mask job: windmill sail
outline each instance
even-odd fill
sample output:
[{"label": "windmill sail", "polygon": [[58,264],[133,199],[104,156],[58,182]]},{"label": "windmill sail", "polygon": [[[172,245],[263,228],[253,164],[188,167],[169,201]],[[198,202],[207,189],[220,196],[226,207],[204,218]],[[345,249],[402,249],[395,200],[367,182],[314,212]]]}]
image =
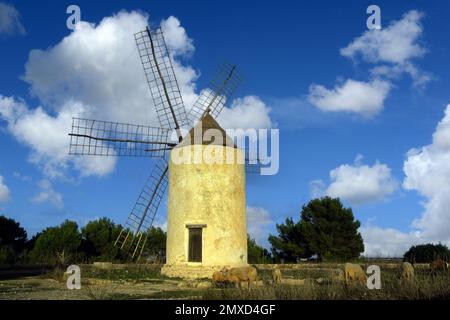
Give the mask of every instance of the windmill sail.
[{"label": "windmill sail", "polygon": [[138,259],[144,250],[149,230],[153,224],[155,216],[168,184],[168,179],[167,175],[168,167],[166,160],[161,157],[157,162],[150,176],[144,186],[125,224],[125,228],[122,229],[115,243],[116,246],[130,253],[131,259]]},{"label": "windmill sail", "polygon": [[173,67],[170,53],[167,48],[161,28],[155,30],[151,30],[147,27],[146,29],[135,34],[135,38],[145,75],[154,103],[160,123],[161,127],[178,131],[180,139],[182,138],[179,129],[188,125],[187,117],[185,108]]},{"label": "windmill sail", "polygon": [[169,130],[147,126],[111,122],[79,118],[73,118],[72,125],[72,129],[69,135],[71,137],[70,142],[69,155],[121,156],[159,157],[163,156],[175,145],[170,142]]},{"label": "windmill sail", "polygon": [[[181,128],[189,129],[208,114],[213,118],[218,117],[226,102],[231,96],[242,79],[235,65],[224,65],[209,84],[208,89],[203,90],[188,115],[186,111],[174,70],[172,56],[167,47],[161,27],[151,31],[148,27],[134,35],[140,57],[146,78],[157,113],[161,128],[80,118],[73,118],[71,133],[69,155],[127,156],[158,157],[156,164],[115,243],[117,247],[130,253],[131,259],[139,259],[145,248],[149,230],[152,226],[159,206],[168,184],[168,165],[165,159],[166,153],[183,140]],[[176,144],[171,138],[174,131],[176,131],[178,140]]]},{"label": "windmill sail", "polygon": [[188,117],[191,124],[194,124],[202,118],[206,112],[210,113],[216,120],[222,110],[226,102],[232,95],[241,81],[241,76],[236,67],[236,65],[232,65],[224,64],[218,71],[209,84],[208,88],[203,90],[190,111]]}]

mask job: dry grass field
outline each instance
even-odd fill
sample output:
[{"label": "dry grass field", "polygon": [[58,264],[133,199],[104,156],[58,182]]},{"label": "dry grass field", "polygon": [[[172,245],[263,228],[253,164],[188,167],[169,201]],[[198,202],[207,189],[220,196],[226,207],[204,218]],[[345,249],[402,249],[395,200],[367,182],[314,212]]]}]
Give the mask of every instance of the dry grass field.
[{"label": "dry grass field", "polygon": [[63,271],[58,269],[30,271],[23,267],[19,272],[6,268],[0,269],[0,299],[119,299],[262,299],[280,299],[284,300],[299,299],[362,299],[366,300],[389,299],[450,299],[450,273],[432,274],[426,266],[417,266],[414,281],[408,282],[399,280],[396,263],[378,263],[381,268],[382,286],[380,290],[370,290],[360,285],[348,285],[336,280],[335,276],[340,265],[328,263],[316,264],[280,265],[284,279],[280,285],[271,284],[271,270],[269,265],[258,265],[259,282],[250,290],[230,287],[215,288],[207,278],[194,281],[187,281],[180,279],[170,279],[160,275],[160,265],[117,265],[109,269],[96,268],[91,265],[81,265],[81,290],[68,290],[66,286],[66,278]]}]

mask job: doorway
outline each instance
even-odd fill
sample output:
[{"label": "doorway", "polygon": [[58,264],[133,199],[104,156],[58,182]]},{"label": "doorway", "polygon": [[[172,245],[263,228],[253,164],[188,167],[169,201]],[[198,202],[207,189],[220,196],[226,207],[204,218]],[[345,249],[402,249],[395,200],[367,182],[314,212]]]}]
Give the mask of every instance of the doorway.
[{"label": "doorway", "polygon": [[189,234],[188,255],[188,262],[202,262],[202,228],[189,228]]}]

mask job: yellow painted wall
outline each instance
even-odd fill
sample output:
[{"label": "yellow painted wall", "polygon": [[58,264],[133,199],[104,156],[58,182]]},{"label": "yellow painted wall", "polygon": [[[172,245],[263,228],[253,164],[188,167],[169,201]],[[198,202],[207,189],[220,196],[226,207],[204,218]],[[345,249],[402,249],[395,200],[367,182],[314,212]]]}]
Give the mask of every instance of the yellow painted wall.
[{"label": "yellow painted wall", "polygon": [[[221,146],[189,145],[182,147],[176,147],[171,153],[171,158],[169,162],[169,186],[167,240],[167,253],[165,270],[171,266],[189,265],[194,266],[238,266],[247,264],[247,246],[245,176],[245,164],[236,163],[236,157],[244,157],[243,151],[235,148]],[[188,263],[188,231],[187,224],[206,224],[202,236],[203,249],[202,254],[202,263]],[[186,155],[203,154],[206,160],[196,164],[174,164],[174,152],[182,152]],[[219,154],[225,157],[226,153],[234,156],[234,164],[205,164]]]}]

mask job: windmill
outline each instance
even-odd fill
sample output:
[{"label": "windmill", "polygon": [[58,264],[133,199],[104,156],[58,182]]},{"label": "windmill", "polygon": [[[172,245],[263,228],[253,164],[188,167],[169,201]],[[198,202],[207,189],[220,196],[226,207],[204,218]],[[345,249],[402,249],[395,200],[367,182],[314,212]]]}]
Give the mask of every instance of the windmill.
[{"label": "windmill", "polygon": [[[157,158],[155,165],[115,243],[117,247],[128,252],[132,259],[140,259],[147,240],[147,232],[153,224],[157,211],[168,185],[168,171],[175,173],[173,188],[169,190],[168,245],[172,243],[176,248],[179,234],[170,231],[175,229],[174,224],[180,223],[175,212],[174,203],[180,203],[180,192],[185,194],[187,189],[181,190],[176,185],[179,181],[180,173],[184,174],[183,169],[169,170],[169,164],[166,157],[172,150],[190,145],[187,138],[199,125],[224,131],[215,120],[224,106],[227,99],[232,95],[240,81],[241,77],[235,65],[224,65],[213,78],[208,89],[202,91],[188,114],[186,111],[172,64],[170,52],[167,47],[161,27],[152,30],[148,27],[134,35],[141,61],[160,124],[159,128],[141,125],[137,125],[80,118],[73,118],[70,136],[70,155],[122,156],[152,157]],[[245,249],[239,256],[241,262],[246,265],[246,259],[245,189],[245,167],[235,165],[232,170],[238,178],[238,187],[231,191],[240,193],[239,207],[231,213],[237,215],[240,224],[239,245]],[[189,244],[180,246],[181,250],[186,252],[186,262],[201,261],[202,250],[195,252],[195,244],[203,242],[198,230],[207,225],[197,223],[190,226],[187,236]],[[190,128],[189,135],[183,135],[182,128]],[[174,131],[176,135],[175,141],[169,138]],[[219,189],[229,188],[226,181]],[[204,170],[217,171],[217,168],[208,168]],[[168,259],[170,260],[170,250],[168,247]],[[200,185],[204,185],[204,180],[200,180]],[[198,209],[189,208],[193,212]],[[184,209],[184,213],[189,211]]]}]

